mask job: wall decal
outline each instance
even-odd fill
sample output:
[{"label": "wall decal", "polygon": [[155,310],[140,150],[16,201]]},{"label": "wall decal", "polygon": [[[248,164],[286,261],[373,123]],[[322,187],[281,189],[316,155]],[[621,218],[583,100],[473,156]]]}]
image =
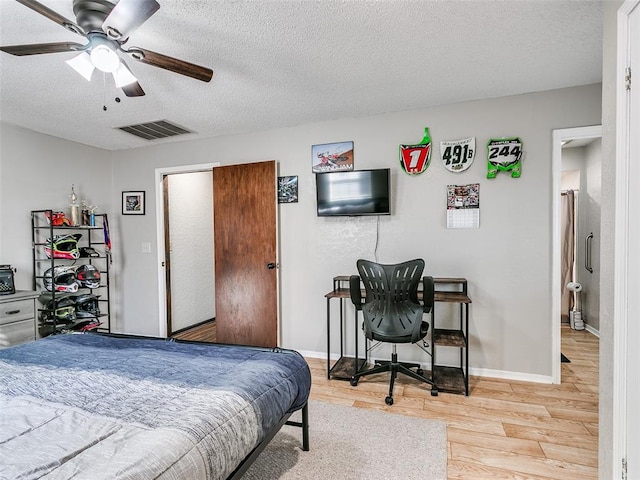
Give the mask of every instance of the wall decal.
[{"label": "wall decal", "polygon": [[400,163],[404,171],[410,175],[417,175],[422,173],[428,168],[431,157],[431,138],[429,133],[429,129],[425,126],[425,132],[422,140],[419,144],[411,145],[400,145],[399,149],[400,157]]},{"label": "wall decal", "polygon": [[488,168],[487,178],[495,178],[499,172],[511,172],[511,178],[517,178],[521,176],[521,161],[523,153],[522,140],[518,137],[513,137],[509,138],[491,139],[487,142]]},{"label": "wall decal", "polygon": [[440,151],[443,164],[447,170],[458,173],[467,170],[471,165],[475,157],[476,143],[475,137],[470,137],[465,139],[450,141],[440,141]]}]

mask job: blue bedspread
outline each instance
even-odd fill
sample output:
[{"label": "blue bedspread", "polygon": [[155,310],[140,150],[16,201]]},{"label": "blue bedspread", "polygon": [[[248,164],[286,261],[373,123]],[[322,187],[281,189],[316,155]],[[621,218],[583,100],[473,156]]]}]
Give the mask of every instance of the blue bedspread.
[{"label": "blue bedspread", "polygon": [[310,388],[310,371],[304,359],[294,351],[202,344],[189,344],[144,338],[136,339],[87,334],[83,335],[59,335],[0,351],[0,478],[23,479],[39,478],[134,479],[225,479],[286,413],[301,408],[307,400]]}]

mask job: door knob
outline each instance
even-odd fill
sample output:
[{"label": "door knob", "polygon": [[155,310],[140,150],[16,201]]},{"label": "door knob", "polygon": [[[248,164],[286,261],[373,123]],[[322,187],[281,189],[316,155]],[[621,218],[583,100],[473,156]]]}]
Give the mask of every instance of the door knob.
[{"label": "door knob", "polygon": [[267,268],[270,269],[274,269],[276,268],[276,264],[272,262],[271,262],[267,264]]}]

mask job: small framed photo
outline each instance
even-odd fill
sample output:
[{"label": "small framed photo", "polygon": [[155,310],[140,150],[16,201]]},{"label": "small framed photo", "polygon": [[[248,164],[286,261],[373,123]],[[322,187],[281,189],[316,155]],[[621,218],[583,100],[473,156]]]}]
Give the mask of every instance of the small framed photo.
[{"label": "small framed photo", "polygon": [[328,144],[312,145],[312,173],[329,172],[333,171],[354,170],[354,141],[343,142]]},{"label": "small framed photo", "polygon": [[145,215],[145,191],[122,191],[122,215]]},{"label": "small framed photo", "polygon": [[293,203],[298,202],[298,176],[283,176],[278,178],[278,203]]}]

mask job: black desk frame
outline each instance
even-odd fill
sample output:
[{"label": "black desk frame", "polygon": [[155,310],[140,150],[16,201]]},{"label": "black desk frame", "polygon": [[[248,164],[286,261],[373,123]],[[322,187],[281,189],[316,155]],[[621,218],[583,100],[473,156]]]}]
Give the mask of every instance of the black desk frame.
[{"label": "black desk frame", "polygon": [[[468,335],[469,329],[469,307],[471,303],[467,290],[467,280],[463,278],[433,278],[436,286],[434,307],[431,312],[430,338],[431,342],[431,378],[436,384],[439,391],[469,395],[468,373],[469,369]],[[360,333],[358,326],[357,318],[354,318],[355,352],[355,357],[344,356],[345,298],[350,304],[350,292],[348,286],[350,276],[336,276],[333,280],[333,290],[325,295],[327,302],[327,379],[350,380],[352,375],[362,370],[367,365],[369,352],[368,343],[364,338],[364,356],[360,359],[358,337]],[[436,304],[441,303],[459,303],[459,325],[457,329],[447,329],[437,328],[436,313]],[[332,367],[331,362],[331,301],[335,298],[339,299],[340,317],[340,357]],[[449,347],[460,348],[459,366],[455,367],[438,365],[436,358],[436,351],[440,347]],[[450,289],[442,289],[446,284]],[[422,294],[420,290],[418,294],[420,299]]]},{"label": "black desk frame", "polygon": [[[355,357],[351,357],[345,356],[344,347],[344,321],[345,299],[349,299],[350,304],[350,294],[348,286],[350,276],[338,276],[333,278],[333,290],[325,295],[327,302],[327,379],[336,378],[334,379],[349,380],[356,373],[363,369],[367,362],[367,357],[366,338],[365,341],[365,355],[361,359],[359,356],[359,343],[358,339],[359,333],[357,318],[354,318],[355,352]],[[340,357],[332,367],[331,364],[331,300],[335,298],[339,298],[340,318]],[[346,286],[342,285],[346,282]]]}]

